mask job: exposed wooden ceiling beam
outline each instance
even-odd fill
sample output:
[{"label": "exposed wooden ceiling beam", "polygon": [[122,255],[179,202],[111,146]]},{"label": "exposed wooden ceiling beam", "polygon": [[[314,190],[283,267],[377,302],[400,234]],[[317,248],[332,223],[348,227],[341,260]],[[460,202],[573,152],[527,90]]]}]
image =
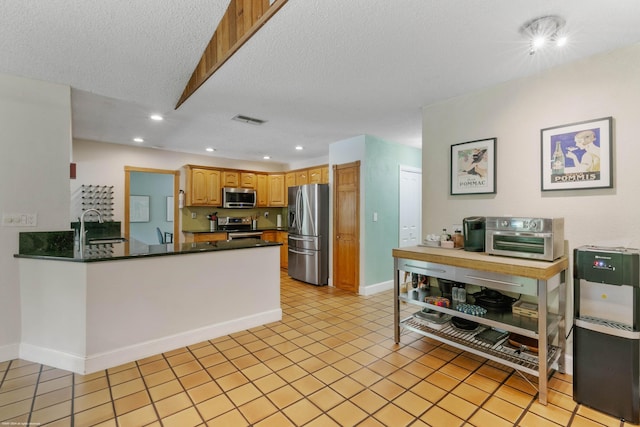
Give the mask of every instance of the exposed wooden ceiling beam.
[{"label": "exposed wooden ceiling beam", "polygon": [[288,0],[276,0],[271,2],[267,0],[231,0],[227,10],[221,20],[183,92],[177,104],[176,109],[185,101],[250,38],[285,4]]}]

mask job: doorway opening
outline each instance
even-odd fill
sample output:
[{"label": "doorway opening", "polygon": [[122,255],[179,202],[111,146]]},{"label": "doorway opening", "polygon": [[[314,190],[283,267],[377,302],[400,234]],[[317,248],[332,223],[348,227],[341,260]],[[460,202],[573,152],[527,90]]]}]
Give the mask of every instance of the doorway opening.
[{"label": "doorway opening", "polygon": [[[146,244],[179,243],[179,215],[178,200],[180,172],[175,170],[144,168],[125,166],[124,217],[124,236],[129,243],[133,239],[139,240]],[[135,191],[137,184],[153,186],[155,182],[169,182],[167,187],[158,191],[152,189],[140,191]],[[168,176],[174,177],[168,180],[153,180],[154,176],[160,178]],[[154,194],[137,194],[141,192]],[[141,184],[143,180],[147,184]]]}]

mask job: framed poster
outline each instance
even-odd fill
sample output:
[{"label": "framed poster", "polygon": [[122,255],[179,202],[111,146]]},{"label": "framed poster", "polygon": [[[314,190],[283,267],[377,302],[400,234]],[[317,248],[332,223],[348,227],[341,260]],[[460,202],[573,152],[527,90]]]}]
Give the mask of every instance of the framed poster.
[{"label": "framed poster", "polygon": [[490,138],[457,144],[451,146],[451,162],[450,169],[451,173],[450,182],[450,195],[476,194],[489,194],[496,193],[496,148],[497,138]]},{"label": "framed poster", "polygon": [[150,196],[135,196],[133,194],[130,198],[130,222],[149,222],[149,204]]},{"label": "framed poster", "polygon": [[541,191],[605,188],[613,187],[612,172],[612,117],[598,119],[541,129]]}]

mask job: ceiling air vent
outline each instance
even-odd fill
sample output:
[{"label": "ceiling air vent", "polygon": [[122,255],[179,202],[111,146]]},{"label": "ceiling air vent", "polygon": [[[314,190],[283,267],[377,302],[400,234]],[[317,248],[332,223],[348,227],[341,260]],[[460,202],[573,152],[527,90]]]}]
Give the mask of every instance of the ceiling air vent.
[{"label": "ceiling air vent", "polygon": [[264,120],[258,119],[243,115],[237,115],[232,118],[232,120],[233,120],[249,124],[256,125],[261,125],[267,122]]}]

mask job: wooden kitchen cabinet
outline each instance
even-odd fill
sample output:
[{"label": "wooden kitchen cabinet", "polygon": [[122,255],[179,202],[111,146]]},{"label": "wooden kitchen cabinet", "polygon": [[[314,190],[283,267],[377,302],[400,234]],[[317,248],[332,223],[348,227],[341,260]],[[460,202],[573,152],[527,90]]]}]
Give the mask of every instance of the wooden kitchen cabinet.
[{"label": "wooden kitchen cabinet", "polygon": [[265,174],[255,174],[256,186],[255,185],[257,201],[256,202],[257,207],[264,207],[271,206],[269,201],[269,197],[268,176]]},{"label": "wooden kitchen cabinet", "polygon": [[241,172],[240,175],[240,187],[243,188],[257,189],[257,174],[252,172]]},{"label": "wooden kitchen cabinet", "polygon": [[214,232],[210,233],[185,233],[185,243],[202,242],[219,241],[228,239],[228,233],[224,232]]},{"label": "wooden kitchen cabinet", "polygon": [[321,168],[321,183],[325,183],[328,184],[329,182],[329,169],[328,165]]},{"label": "wooden kitchen cabinet", "polygon": [[290,172],[285,174],[285,184],[286,188],[294,186],[296,186],[296,173],[294,172]]},{"label": "wooden kitchen cabinet", "polygon": [[288,269],[288,232],[278,231],[277,234],[277,241],[283,245],[280,248],[280,265],[282,269]]},{"label": "wooden kitchen cabinet", "polygon": [[311,184],[318,183],[322,183],[322,168],[313,168],[308,170],[308,183]]},{"label": "wooden kitchen cabinet", "polygon": [[286,195],[287,193],[285,185],[285,174],[270,174],[268,177],[268,206],[277,207],[282,207],[286,206]]},{"label": "wooden kitchen cabinet", "polygon": [[222,186],[225,187],[230,187],[235,188],[239,187],[240,179],[240,172],[236,171],[232,171],[226,170],[222,172]]},{"label": "wooden kitchen cabinet", "polygon": [[282,243],[282,246],[280,246],[280,266],[283,270],[288,268],[288,233],[283,231],[269,230],[263,232],[262,240],[274,242]]},{"label": "wooden kitchen cabinet", "polygon": [[296,186],[308,184],[309,182],[309,178],[308,171],[306,170],[296,171]]},{"label": "wooden kitchen cabinet", "polygon": [[187,192],[185,202],[187,206],[220,206],[222,201],[221,198],[220,171],[218,170],[193,167],[187,167]]}]

